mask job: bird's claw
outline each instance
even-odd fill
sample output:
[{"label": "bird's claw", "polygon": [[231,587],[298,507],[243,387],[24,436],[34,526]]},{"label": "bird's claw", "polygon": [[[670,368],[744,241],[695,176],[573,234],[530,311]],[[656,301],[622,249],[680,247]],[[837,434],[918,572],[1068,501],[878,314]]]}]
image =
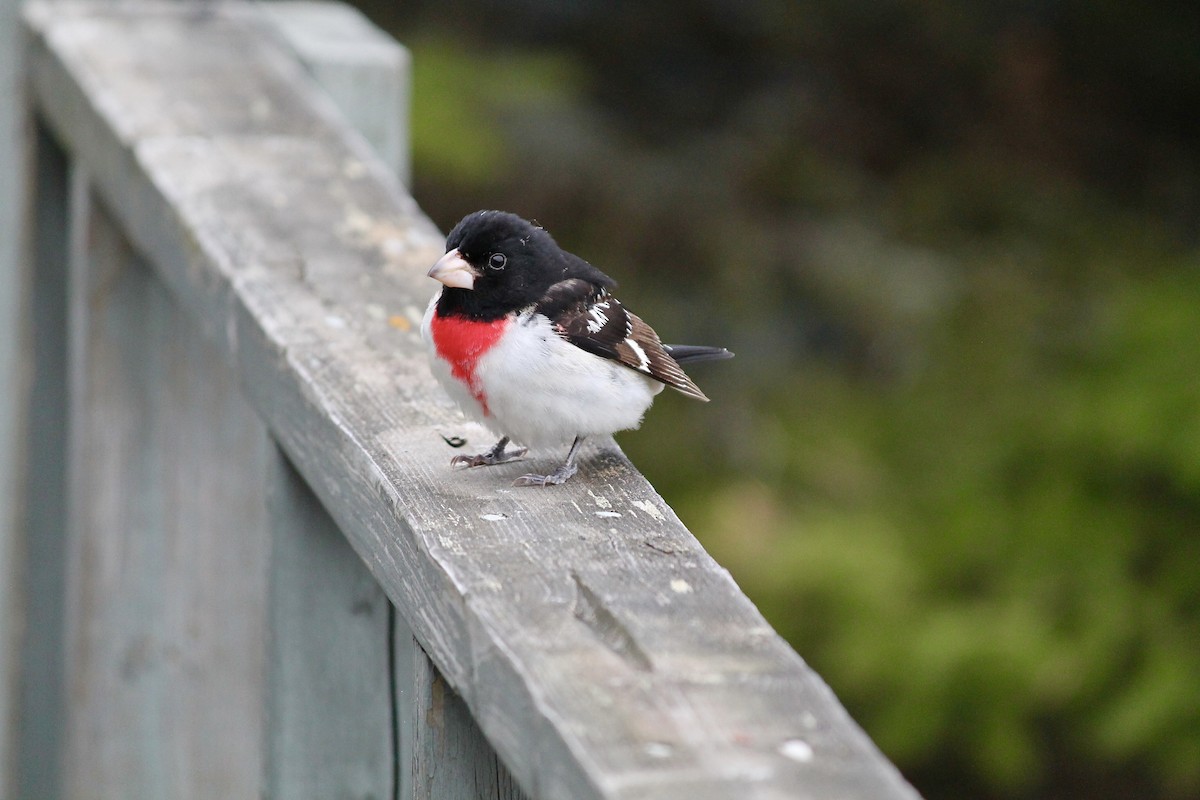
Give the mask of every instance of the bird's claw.
[{"label": "bird's claw", "polygon": [[465,466],[469,468],[481,466],[489,466],[499,464],[522,457],[526,454],[528,448],[523,447],[511,450],[490,451],[486,453],[471,455],[460,454],[453,457],[450,462],[451,466]]},{"label": "bird's claw", "polygon": [[519,477],[513,481],[512,486],[516,487],[531,486],[542,486],[551,485],[555,481],[552,481],[553,476],[549,475],[539,475],[530,473]]},{"label": "bird's claw", "polygon": [[453,456],[450,462],[451,466],[457,466],[464,465],[468,468],[493,464],[495,460],[489,459],[488,454],[460,455]]},{"label": "bird's claw", "polygon": [[555,472],[548,475],[528,474],[523,475],[514,480],[512,485],[516,487],[561,485],[577,472],[577,467],[573,464],[563,464]]}]

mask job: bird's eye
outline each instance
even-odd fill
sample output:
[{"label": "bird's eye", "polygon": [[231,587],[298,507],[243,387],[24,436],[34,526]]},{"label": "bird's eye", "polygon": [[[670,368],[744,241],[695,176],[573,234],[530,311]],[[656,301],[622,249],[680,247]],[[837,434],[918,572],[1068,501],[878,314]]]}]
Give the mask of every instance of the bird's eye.
[{"label": "bird's eye", "polygon": [[489,256],[488,266],[494,270],[502,270],[506,265],[507,260],[505,255],[501,253],[494,253]]}]

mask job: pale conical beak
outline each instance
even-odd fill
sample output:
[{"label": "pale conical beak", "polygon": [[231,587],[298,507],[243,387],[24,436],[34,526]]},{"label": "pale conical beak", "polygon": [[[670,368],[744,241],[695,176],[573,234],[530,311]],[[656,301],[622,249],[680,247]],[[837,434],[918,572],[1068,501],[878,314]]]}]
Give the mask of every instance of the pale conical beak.
[{"label": "pale conical beak", "polygon": [[461,255],[456,247],[441,257],[428,272],[428,276],[439,281],[448,287],[472,290],[475,279],[481,275]]}]

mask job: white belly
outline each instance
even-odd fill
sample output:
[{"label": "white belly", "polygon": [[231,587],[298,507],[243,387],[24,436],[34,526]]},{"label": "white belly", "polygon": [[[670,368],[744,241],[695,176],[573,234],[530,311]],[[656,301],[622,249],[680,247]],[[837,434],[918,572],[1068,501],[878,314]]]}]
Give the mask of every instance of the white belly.
[{"label": "white belly", "polygon": [[555,333],[548,320],[528,313],[513,320],[503,337],[477,361],[474,372],[476,384],[486,399],[487,413],[466,386],[452,375],[449,365],[434,353],[429,331],[432,303],[423,327],[435,376],[466,413],[500,434],[531,447],[568,443],[576,436],[608,434],[637,427],[664,384],[626,367],[577,348]]}]

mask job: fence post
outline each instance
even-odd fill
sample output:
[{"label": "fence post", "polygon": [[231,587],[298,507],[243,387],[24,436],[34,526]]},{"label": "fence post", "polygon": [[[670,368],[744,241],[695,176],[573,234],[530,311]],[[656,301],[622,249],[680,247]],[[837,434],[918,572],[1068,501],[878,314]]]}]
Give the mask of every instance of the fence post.
[{"label": "fence post", "polygon": [[[268,716],[265,783],[268,797],[317,799],[352,790],[355,796],[409,797],[411,792],[408,717],[410,690],[407,665],[412,658],[412,634],[307,486],[278,452],[279,467],[273,480],[271,584],[271,640],[267,666]],[[300,0],[275,0],[260,6],[276,33],[353,126],[405,185],[409,182],[408,99],[410,81],[408,52],[354,9],[341,3]]]}]

